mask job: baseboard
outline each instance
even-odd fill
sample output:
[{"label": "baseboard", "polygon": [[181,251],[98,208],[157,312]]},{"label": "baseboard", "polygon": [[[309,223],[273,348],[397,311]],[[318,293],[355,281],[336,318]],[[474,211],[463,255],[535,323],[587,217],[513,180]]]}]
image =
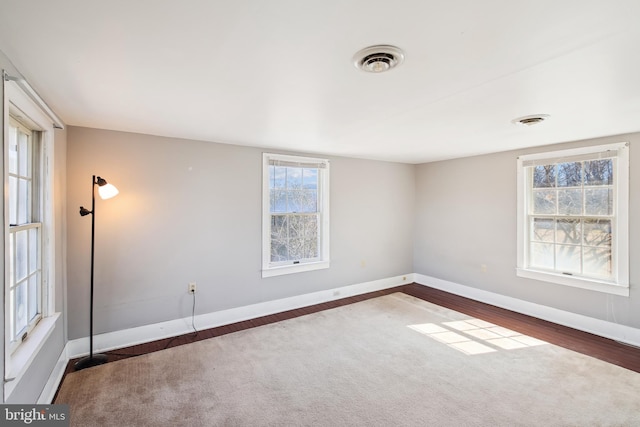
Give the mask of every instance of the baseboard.
[{"label": "baseboard", "polygon": [[[197,328],[201,330],[221,326],[294,309],[352,296],[385,289],[414,282],[414,274],[407,274],[398,276],[332,289],[271,301],[210,313],[195,316],[194,322]],[[117,331],[94,336],[94,352],[101,352],[130,346],[180,335],[191,332],[191,317],[190,317]],[[68,341],[67,348],[69,359],[88,355],[89,337]]]},{"label": "baseboard", "polygon": [[54,397],[66,369],[69,359],[67,351],[68,345],[65,345],[48,380],[43,389],[36,403],[39,404],[47,404],[52,403]]},{"label": "baseboard", "polygon": [[520,313],[604,337],[635,346],[640,346],[640,330],[627,326],[549,307],[479,289],[416,273],[414,277],[415,283],[441,290],[457,295]]}]

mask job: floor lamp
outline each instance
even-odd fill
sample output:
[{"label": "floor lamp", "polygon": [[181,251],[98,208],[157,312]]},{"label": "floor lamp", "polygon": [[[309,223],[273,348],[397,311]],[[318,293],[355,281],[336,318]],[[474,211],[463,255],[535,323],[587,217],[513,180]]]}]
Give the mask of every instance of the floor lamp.
[{"label": "floor lamp", "polygon": [[104,179],[98,176],[93,175],[92,180],[92,208],[89,210],[81,206],[79,215],[84,216],[91,214],[92,218],[91,235],[91,258],[90,281],[90,351],[89,356],[83,358],[75,363],[75,370],[79,370],[105,363],[108,360],[106,355],[93,353],[93,310],[94,288],[94,253],[95,231],[95,190],[98,185],[98,193],[102,199],[108,199],[117,195],[118,191],[116,187],[110,184]]}]

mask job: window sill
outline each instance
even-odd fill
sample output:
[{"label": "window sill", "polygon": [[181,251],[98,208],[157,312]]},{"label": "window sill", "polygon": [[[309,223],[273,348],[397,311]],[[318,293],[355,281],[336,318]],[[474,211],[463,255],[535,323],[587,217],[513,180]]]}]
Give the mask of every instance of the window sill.
[{"label": "window sill", "polygon": [[553,273],[531,270],[529,269],[517,268],[516,271],[517,276],[537,280],[590,290],[600,292],[629,297],[629,286],[618,285],[608,282],[576,277]]},{"label": "window sill", "polygon": [[7,372],[4,380],[5,396],[5,400],[9,397],[35,359],[47,340],[51,335],[57,321],[60,316],[60,312],[44,318],[43,318],[33,330],[26,340],[21,344],[11,356],[7,364]]},{"label": "window sill", "polygon": [[331,262],[327,261],[320,261],[311,263],[288,265],[284,266],[274,267],[262,270],[262,278],[272,277],[277,276],[288,274],[310,271],[329,268]]}]

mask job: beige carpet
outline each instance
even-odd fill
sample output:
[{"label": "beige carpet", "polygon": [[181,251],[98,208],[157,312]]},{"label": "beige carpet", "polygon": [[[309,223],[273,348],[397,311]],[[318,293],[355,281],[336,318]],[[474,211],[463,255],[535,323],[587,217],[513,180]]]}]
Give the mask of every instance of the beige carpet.
[{"label": "beige carpet", "polygon": [[65,378],[56,403],[70,403],[72,426],[640,426],[640,374],[506,330],[401,293],[397,293],[330,310],[72,373]]}]

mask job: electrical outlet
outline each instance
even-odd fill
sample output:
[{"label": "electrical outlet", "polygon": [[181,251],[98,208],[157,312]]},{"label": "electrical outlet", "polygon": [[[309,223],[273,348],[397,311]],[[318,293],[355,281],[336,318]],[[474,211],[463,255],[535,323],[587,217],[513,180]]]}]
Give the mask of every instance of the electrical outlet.
[{"label": "electrical outlet", "polygon": [[190,282],[188,285],[188,292],[191,293],[195,293],[196,291],[196,282]]}]

